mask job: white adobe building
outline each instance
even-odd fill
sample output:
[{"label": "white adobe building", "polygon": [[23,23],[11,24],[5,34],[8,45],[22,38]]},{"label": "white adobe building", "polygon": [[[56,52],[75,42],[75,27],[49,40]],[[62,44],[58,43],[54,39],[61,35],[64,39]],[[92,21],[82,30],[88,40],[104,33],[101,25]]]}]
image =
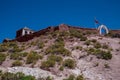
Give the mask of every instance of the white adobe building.
[{"label": "white adobe building", "polygon": [[16,38],[26,35],[28,35],[33,33],[36,32],[32,30],[25,26],[25,27],[17,31],[16,32]]}]

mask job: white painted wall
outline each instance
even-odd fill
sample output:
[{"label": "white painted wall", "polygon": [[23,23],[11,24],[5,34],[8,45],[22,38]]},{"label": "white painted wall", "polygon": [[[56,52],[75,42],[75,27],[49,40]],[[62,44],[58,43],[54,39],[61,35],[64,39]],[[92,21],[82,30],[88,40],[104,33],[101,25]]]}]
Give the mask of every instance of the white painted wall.
[{"label": "white painted wall", "polygon": [[22,37],[23,35],[24,37],[26,30],[28,35],[29,34],[31,33],[29,32],[34,33],[31,31],[23,29],[22,32]]}]

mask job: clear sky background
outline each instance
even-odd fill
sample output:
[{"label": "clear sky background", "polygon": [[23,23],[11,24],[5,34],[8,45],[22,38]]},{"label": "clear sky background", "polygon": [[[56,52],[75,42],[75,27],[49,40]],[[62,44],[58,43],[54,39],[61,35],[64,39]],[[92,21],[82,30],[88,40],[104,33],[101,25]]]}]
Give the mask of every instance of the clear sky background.
[{"label": "clear sky background", "polygon": [[94,17],[96,17],[99,22],[104,24],[110,29],[120,29],[120,0],[0,0],[0,41],[1,43],[4,38],[9,38],[13,39],[15,37],[16,31],[17,30],[25,26],[27,26],[32,29],[37,31],[38,30],[45,28],[49,26],[53,26],[58,25],[62,23],[69,24],[67,25],[80,26],[90,28],[95,28],[94,21]]}]

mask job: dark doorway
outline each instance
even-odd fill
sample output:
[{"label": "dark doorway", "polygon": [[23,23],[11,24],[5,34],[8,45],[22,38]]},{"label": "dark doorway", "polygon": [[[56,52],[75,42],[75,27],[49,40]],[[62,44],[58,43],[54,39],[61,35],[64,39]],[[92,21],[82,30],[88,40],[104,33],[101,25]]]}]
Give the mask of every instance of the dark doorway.
[{"label": "dark doorway", "polygon": [[27,31],[25,31],[25,36],[27,33]]}]

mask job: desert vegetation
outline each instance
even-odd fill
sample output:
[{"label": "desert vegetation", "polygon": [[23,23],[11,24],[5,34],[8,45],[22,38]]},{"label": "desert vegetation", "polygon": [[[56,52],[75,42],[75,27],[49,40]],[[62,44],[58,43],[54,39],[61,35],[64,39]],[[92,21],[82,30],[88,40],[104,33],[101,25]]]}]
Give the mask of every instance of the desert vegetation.
[{"label": "desert vegetation", "polygon": [[63,62],[63,66],[71,69],[74,69],[76,65],[76,62],[72,59],[67,59]]},{"label": "desert vegetation", "polygon": [[54,44],[51,46],[47,48],[46,53],[47,54],[51,53],[54,54],[60,54],[64,56],[70,56],[71,54],[71,52],[65,48],[64,49],[65,44],[62,38],[58,38],[57,40],[56,38],[55,44]]},{"label": "desert vegetation", "polygon": [[0,53],[0,66],[4,60],[5,62],[6,56],[6,55],[2,53]]},{"label": "desert vegetation", "polygon": [[84,79],[83,75],[79,75],[76,77],[73,75],[69,75],[69,77],[65,79],[62,80],[85,80],[85,77]]},{"label": "desert vegetation", "polygon": [[50,57],[49,55],[47,60],[42,62],[40,68],[45,69],[49,69],[50,67],[54,67],[57,62],[59,65],[62,63],[63,59],[61,56],[59,56],[51,54]]},{"label": "desert vegetation", "polygon": [[110,51],[105,51],[98,49],[93,48],[89,48],[87,51],[89,55],[90,54],[96,55],[97,58],[108,60],[112,58],[112,55]]},{"label": "desert vegetation", "polygon": [[2,73],[1,77],[0,75],[1,79],[2,80],[36,80],[35,77],[28,75],[30,76],[24,76],[26,75],[22,73],[20,72],[19,72],[15,74],[7,72],[6,73]]},{"label": "desert vegetation", "polygon": [[39,59],[39,55],[35,52],[31,51],[28,55],[27,57],[26,64],[35,63],[37,63],[35,62]]},{"label": "desert vegetation", "polygon": [[12,65],[13,66],[22,66],[22,62],[18,60],[17,60],[13,62]]},{"label": "desert vegetation", "polygon": [[38,43],[38,46],[41,50],[45,45],[42,41]]}]

